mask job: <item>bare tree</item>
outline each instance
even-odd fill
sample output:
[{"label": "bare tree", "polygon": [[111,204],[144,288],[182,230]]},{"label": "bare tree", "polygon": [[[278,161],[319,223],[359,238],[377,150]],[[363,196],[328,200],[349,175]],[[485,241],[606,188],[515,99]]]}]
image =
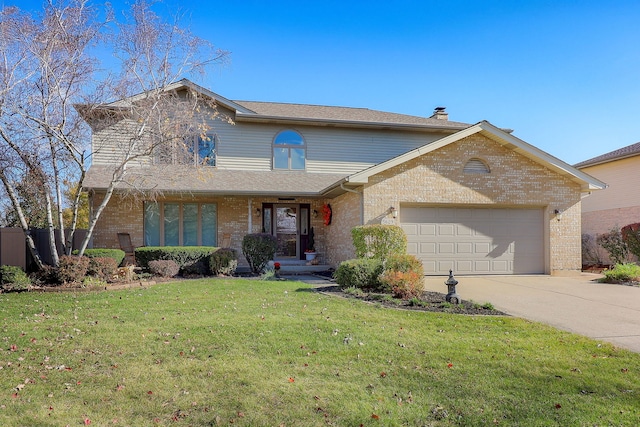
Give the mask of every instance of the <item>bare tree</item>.
[{"label": "bare tree", "polygon": [[[14,7],[1,9],[0,15],[0,153],[0,178],[27,238],[29,247],[39,267],[43,265],[29,234],[28,223],[15,190],[21,174],[27,171],[41,183],[54,263],[58,262],[54,231],[56,224],[66,236],[65,251],[70,252],[76,226],[82,188],[89,163],[103,147],[98,141],[90,144],[90,125],[94,132],[117,127],[125,127],[128,137],[120,141],[111,171],[110,183],[89,224],[89,231],[80,248],[80,255],[86,249],[97,221],[116,188],[137,189],[135,181],[126,177],[127,166],[181,145],[187,151],[189,138],[206,133],[213,117],[218,116],[212,99],[201,99],[196,90],[175,91],[182,77],[205,72],[210,66],[222,63],[229,54],[194,36],[179,25],[179,18],[172,22],[164,22],[145,1],[135,2],[121,23],[107,9],[102,20],[95,18],[101,15],[85,0],[48,0],[41,14],[35,15],[23,12]],[[62,186],[65,181],[78,182],[71,204],[72,218],[70,229],[65,234],[63,216],[64,204]],[[95,53],[98,46],[113,53],[120,61],[117,68],[107,73],[101,70]]]}]

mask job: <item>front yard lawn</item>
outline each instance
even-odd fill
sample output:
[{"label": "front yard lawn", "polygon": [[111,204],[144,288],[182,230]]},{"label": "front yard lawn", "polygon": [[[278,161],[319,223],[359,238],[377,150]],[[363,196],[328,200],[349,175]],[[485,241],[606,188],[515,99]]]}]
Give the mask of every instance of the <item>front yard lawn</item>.
[{"label": "front yard lawn", "polygon": [[230,279],[202,279],[162,284],[147,288],[104,292],[0,294],[0,426],[118,425],[123,426],[472,426],[487,425],[510,426],[632,426],[640,423],[640,355],[522,319],[499,316],[472,316],[393,309],[352,299],[338,298],[313,292],[305,283]]}]

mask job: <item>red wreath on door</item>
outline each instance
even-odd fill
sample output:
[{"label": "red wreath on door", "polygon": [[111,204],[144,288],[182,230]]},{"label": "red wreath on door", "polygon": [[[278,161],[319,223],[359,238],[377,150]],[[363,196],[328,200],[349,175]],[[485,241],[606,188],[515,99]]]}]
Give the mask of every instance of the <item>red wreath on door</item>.
[{"label": "red wreath on door", "polygon": [[332,218],[332,209],[330,204],[324,204],[323,209],[322,207],[324,225],[327,226],[331,224]]}]

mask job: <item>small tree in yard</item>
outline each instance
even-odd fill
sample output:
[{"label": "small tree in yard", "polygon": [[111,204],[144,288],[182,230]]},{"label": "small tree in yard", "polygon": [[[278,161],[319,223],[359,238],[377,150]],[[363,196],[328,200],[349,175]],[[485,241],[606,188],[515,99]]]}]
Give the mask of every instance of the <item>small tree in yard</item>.
[{"label": "small tree in yard", "polygon": [[622,227],[621,232],[622,239],[631,253],[640,259],[640,223],[634,223]]},{"label": "small tree in yard", "polygon": [[598,235],[597,242],[608,252],[610,260],[615,264],[622,264],[627,260],[629,251],[620,231],[617,227],[613,227],[609,232]]},{"label": "small tree in yard", "polygon": [[[40,13],[26,12],[14,6],[2,7],[0,15],[0,180],[18,224],[23,228],[28,246],[38,267],[44,266],[29,232],[29,220],[25,204],[19,193],[22,177],[28,175],[39,185],[35,194],[40,196],[54,264],[59,265],[53,230],[58,227],[66,238],[65,253],[70,255],[74,232],[78,225],[78,217],[87,168],[91,160],[103,148],[100,144],[89,146],[91,128],[98,130],[114,126],[125,126],[129,134],[112,153],[114,164],[108,173],[110,182],[101,199],[97,199],[87,234],[78,252],[82,255],[92,235],[96,223],[116,188],[124,188],[135,194],[143,189],[125,177],[127,166],[168,146],[185,143],[189,138],[206,134],[212,119],[218,117],[213,100],[200,98],[194,89],[183,96],[172,90],[182,78],[203,72],[211,66],[223,62],[228,53],[193,35],[175,22],[164,22],[151,9],[151,5],[142,0],[134,2],[124,21],[118,22],[108,5],[103,12],[90,5],[89,0],[48,0]],[[110,64],[113,74],[105,74],[96,54],[106,50],[110,61],[117,59],[116,65]],[[65,202],[63,188],[65,181],[75,183],[70,189],[70,202]]]}]

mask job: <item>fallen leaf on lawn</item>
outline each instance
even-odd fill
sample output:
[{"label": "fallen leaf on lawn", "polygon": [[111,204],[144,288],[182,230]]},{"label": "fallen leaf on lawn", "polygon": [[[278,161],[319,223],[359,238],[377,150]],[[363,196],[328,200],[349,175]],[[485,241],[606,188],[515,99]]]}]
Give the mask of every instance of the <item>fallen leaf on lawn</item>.
[{"label": "fallen leaf on lawn", "polygon": [[387,375],[387,373],[385,372],[381,372],[380,375],[381,378],[385,378]]},{"label": "fallen leaf on lawn", "polygon": [[291,377],[289,377],[288,381],[291,383],[295,382],[295,379]]},{"label": "fallen leaf on lawn", "polygon": [[84,421],[84,425],[89,425],[91,424],[91,420],[88,418],[84,418],[83,423]]},{"label": "fallen leaf on lawn", "polygon": [[371,417],[372,419],[376,419],[376,420],[380,418],[377,414],[372,414]]},{"label": "fallen leaf on lawn", "polygon": [[154,393],[152,391],[148,391],[147,393],[148,395],[152,395]]},{"label": "fallen leaf on lawn", "polygon": [[561,404],[555,404],[555,407],[556,409],[560,409],[562,407]]},{"label": "fallen leaf on lawn", "polygon": [[447,366],[448,368],[452,368],[453,366],[453,364],[452,363],[448,363]]}]

